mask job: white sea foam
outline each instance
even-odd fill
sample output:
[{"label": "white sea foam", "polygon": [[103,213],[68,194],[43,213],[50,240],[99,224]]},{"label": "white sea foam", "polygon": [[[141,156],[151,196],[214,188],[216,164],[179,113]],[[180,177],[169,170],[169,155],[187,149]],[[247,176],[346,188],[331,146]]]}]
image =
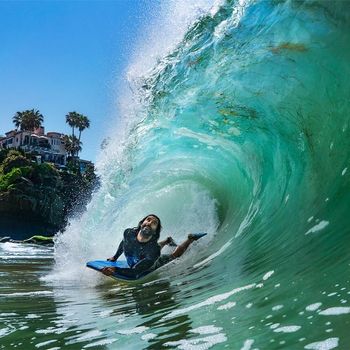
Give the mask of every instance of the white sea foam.
[{"label": "white sea foam", "polygon": [[274,271],[275,270],[272,270],[268,272],[263,276],[263,280],[265,281],[271,277],[273,275]]},{"label": "white sea foam", "polygon": [[43,248],[37,245],[18,243],[7,242],[2,244],[2,250],[5,251],[11,252],[11,254],[15,255],[19,253],[25,253],[25,256],[29,255],[34,256],[42,254],[47,255],[51,255],[53,248],[51,247],[47,247]]},{"label": "white sea foam", "polygon": [[133,58],[127,72],[128,79],[132,80],[146,74],[149,70],[155,66],[157,61],[162,58],[175,49],[176,45],[180,42],[191,24],[202,15],[209,13],[213,16],[218,8],[221,1],[203,0],[198,0],[194,2],[189,2],[186,0],[168,1],[162,2],[158,13],[154,13],[150,26],[144,29],[139,42]]},{"label": "white sea foam", "polygon": [[223,343],[223,342],[227,341],[227,338],[225,334],[220,333],[218,334],[212,335],[205,337],[201,338],[187,339],[183,339],[178,341],[174,341],[166,342],[163,346],[170,347],[177,347],[177,349],[186,350],[206,350],[217,344]]},{"label": "white sea foam", "polygon": [[245,341],[242,348],[239,350],[250,350],[254,342],[254,340],[252,339],[249,339],[245,340]]},{"label": "white sea foam", "polygon": [[318,313],[321,315],[334,315],[349,314],[350,312],[350,307],[332,307],[321,311],[321,312]]},{"label": "white sea foam", "polygon": [[110,339],[104,339],[94,342],[88,344],[84,346],[83,345],[83,349],[89,348],[92,347],[98,347],[111,344],[117,340],[118,339],[112,338]]},{"label": "white sea foam", "polygon": [[311,343],[309,344],[304,347],[305,349],[318,350],[330,350],[335,348],[338,347],[339,339],[340,338],[328,338],[327,340]]},{"label": "white sea foam", "polygon": [[225,300],[231,296],[239,292],[250,289],[255,287],[255,283],[253,284],[248,285],[241,287],[239,287],[234,289],[229,292],[213,296],[200,303],[192,305],[188,307],[182,309],[178,309],[171,312],[167,315],[162,318],[167,319],[168,319],[176,316],[205,306],[212,305],[218,302]]},{"label": "white sea foam", "polygon": [[38,348],[45,346],[52,343],[57,342],[57,340],[55,339],[51,340],[50,340],[36,344],[35,347]]},{"label": "white sea foam", "polygon": [[283,308],[283,305],[277,305],[273,307],[272,308],[273,311],[277,311]]},{"label": "white sea foam", "polygon": [[68,328],[69,327],[49,327],[45,329],[37,329],[35,332],[35,333],[40,334],[61,334],[65,332]]},{"label": "white sea foam", "polygon": [[54,293],[51,291],[34,291],[32,292],[17,292],[5,294],[0,294],[1,297],[5,297],[9,298],[14,297],[31,297],[41,295],[51,295]]},{"label": "white sea foam", "polygon": [[0,313],[0,317],[4,317],[13,316],[19,315],[16,313],[10,312],[12,313]]},{"label": "white sea foam", "polygon": [[113,312],[113,310],[103,310],[105,311],[101,311],[99,314],[99,317],[104,318],[110,316]]},{"label": "white sea foam", "polygon": [[91,330],[93,331],[89,331],[78,337],[76,340],[78,342],[89,340],[91,340],[104,334],[101,331],[97,330]]},{"label": "white sea foam", "polygon": [[14,255],[10,256],[6,255],[0,255],[0,259],[5,260],[30,260],[34,258],[38,260],[41,259],[45,260],[46,259],[52,259],[52,256],[42,256],[34,255],[36,256],[18,255]]},{"label": "white sea foam", "polygon": [[209,334],[218,333],[222,331],[222,329],[221,327],[217,327],[213,325],[209,325],[207,326],[202,326],[191,330],[192,333],[196,333],[205,335]]},{"label": "white sea foam", "polygon": [[153,333],[148,333],[141,336],[141,338],[142,340],[147,341],[155,338],[157,335]]},{"label": "white sea foam", "polygon": [[302,326],[295,325],[291,325],[289,326],[285,326],[277,328],[274,329],[274,332],[288,333],[292,333],[298,331],[301,327]]},{"label": "white sea foam", "polygon": [[307,234],[317,232],[323,229],[329,225],[329,222],[325,220],[323,220],[321,221],[317,224],[308,230],[305,234],[305,235],[309,235]]},{"label": "white sea foam", "polygon": [[140,326],[132,329],[128,329],[116,331],[120,334],[127,335],[136,334],[140,334],[148,330],[149,328],[150,327]]},{"label": "white sea foam", "polygon": [[16,328],[12,326],[8,326],[10,327],[1,328],[0,331],[0,337],[2,337],[14,332],[15,330],[16,332]]},{"label": "white sea foam", "polygon": [[319,303],[315,303],[308,305],[305,309],[308,311],[314,311],[318,309],[319,309],[322,304],[321,302],[317,302]]},{"label": "white sea foam", "polygon": [[216,309],[219,310],[226,310],[230,309],[236,305],[236,302],[229,302],[223,305],[221,305]]}]

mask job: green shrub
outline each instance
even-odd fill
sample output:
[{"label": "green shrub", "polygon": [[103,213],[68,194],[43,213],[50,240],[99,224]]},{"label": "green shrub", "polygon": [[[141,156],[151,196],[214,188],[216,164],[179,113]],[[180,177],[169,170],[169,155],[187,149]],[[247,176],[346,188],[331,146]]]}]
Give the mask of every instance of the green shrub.
[{"label": "green shrub", "polygon": [[0,175],[0,189],[1,191],[5,191],[9,189],[9,187],[12,188],[15,186],[11,186],[15,183],[22,177],[22,173],[20,169],[19,168],[15,168],[5,175]]},{"label": "green shrub", "polygon": [[26,167],[21,167],[20,169],[22,173],[22,176],[27,178],[31,178],[33,171],[33,167],[31,166],[24,166]]},{"label": "green shrub", "polygon": [[13,168],[16,168],[28,166],[32,163],[18,151],[11,150],[8,154],[7,156],[2,163],[2,173],[5,174],[9,173]]},{"label": "green shrub", "polygon": [[30,179],[35,183],[46,186],[54,186],[52,187],[60,186],[60,176],[59,172],[55,167],[50,164],[46,163],[42,163],[42,164],[33,166],[33,171],[31,174]]}]

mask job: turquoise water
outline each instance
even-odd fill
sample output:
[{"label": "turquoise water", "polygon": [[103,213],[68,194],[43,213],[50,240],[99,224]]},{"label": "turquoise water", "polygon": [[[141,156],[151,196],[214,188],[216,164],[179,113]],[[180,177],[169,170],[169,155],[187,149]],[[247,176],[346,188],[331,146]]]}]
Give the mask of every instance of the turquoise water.
[{"label": "turquoise water", "polygon": [[[350,191],[349,147],[350,83],[350,2],[239,1],[226,3],[210,13],[198,17],[176,47],[133,83],[134,101],[140,106],[133,115],[125,116],[124,138],[111,143],[101,158],[99,167],[103,183],[83,217],[72,221],[68,230],[58,238],[55,250],[47,256],[48,267],[34,254],[30,264],[13,252],[14,246],[2,246],[4,273],[0,277],[3,291],[1,295],[2,348],[80,349],[85,348],[128,349],[156,349],[167,348],[190,349],[348,349],[350,345],[349,225]],[[179,243],[189,232],[206,231],[210,234],[192,246],[185,256],[161,270],[149,280],[134,285],[116,284],[84,268],[85,261],[112,256],[125,228],[136,225],[139,219],[151,212],[157,213],[163,219],[163,238],[171,234]],[[23,276],[17,272],[32,266],[32,274]],[[27,294],[29,302],[24,302],[17,290]]]}]

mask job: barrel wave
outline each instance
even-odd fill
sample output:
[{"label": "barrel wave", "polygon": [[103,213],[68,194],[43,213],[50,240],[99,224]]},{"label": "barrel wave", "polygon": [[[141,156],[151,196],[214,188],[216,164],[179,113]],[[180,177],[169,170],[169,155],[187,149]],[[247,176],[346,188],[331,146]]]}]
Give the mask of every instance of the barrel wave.
[{"label": "barrel wave", "polygon": [[137,225],[139,218],[154,212],[163,220],[163,238],[171,234],[179,243],[189,232],[208,231],[208,236],[193,244],[184,257],[160,269],[152,280],[137,285],[119,286],[107,299],[116,317],[123,314],[127,327],[110,346],[131,348],[228,349],[328,349],[349,347],[350,297],[349,275],[350,135],[349,126],[350,104],[350,6],[349,2],[305,1],[227,1],[214,11],[201,14],[191,25],[175,48],[155,64],[153,69],[133,80],[134,100],[138,105],[132,115],[125,116],[124,139],[111,142],[101,157],[99,167],[102,183],[83,217],[72,221],[67,231],[58,237],[55,252],[56,265],[51,279],[77,279],[88,288],[107,288],[105,279],[90,271],[82,272],[85,261],[113,256],[124,228]]}]

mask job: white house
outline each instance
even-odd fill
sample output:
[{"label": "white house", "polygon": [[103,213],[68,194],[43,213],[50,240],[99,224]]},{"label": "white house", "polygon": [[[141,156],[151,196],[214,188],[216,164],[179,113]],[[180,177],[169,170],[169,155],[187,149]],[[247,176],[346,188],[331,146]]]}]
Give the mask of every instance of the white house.
[{"label": "white house", "polygon": [[41,156],[41,160],[45,162],[51,162],[60,166],[65,166],[67,161],[67,153],[64,146],[63,137],[65,135],[57,132],[49,132],[45,135],[44,127],[40,127],[33,132],[27,131],[21,131],[13,130],[5,133],[5,137],[0,138],[0,148],[19,148],[26,152],[35,154]]}]

